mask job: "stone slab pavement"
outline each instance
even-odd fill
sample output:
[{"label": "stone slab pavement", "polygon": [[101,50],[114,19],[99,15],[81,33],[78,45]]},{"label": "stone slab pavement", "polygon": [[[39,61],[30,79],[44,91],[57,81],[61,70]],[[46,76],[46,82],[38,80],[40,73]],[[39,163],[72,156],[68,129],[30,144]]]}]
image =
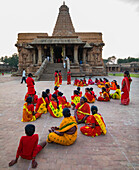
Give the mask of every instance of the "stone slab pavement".
[{"label": "stone slab pavement", "polygon": [[[103,116],[107,126],[108,131],[106,136],[100,136],[93,138],[85,136],[79,130],[82,125],[78,125],[78,137],[76,142],[71,146],[62,146],[55,144],[49,144],[37,155],[36,160],[38,163],[37,169],[42,170],[102,170],[112,170],[139,169],[139,98],[139,79],[135,78],[132,78],[133,80],[131,87],[130,97],[131,101],[129,106],[121,106],[119,100],[112,100],[108,103],[98,102],[93,103],[98,107],[99,111]],[[20,84],[21,78],[19,77],[10,77],[10,75],[6,75],[4,76],[0,76],[0,170],[8,170],[6,169],[14,170],[27,170],[31,169],[31,161],[25,160],[20,158],[17,164],[12,167],[8,167],[8,163],[15,158],[16,152],[20,138],[24,133],[24,128],[28,123],[21,122],[22,114],[22,110],[24,102],[24,98],[27,88],[25,84]],[[36,126],[36,133],[38,133],[41,141],[45,140],[48,134],[48,129],[52,126],[59,126],[59,125],[63,118],[52,118],[48,112],[46,115],[42,115],[42,117],[36,121],[31,123]],[[53,93],[54,82],[42,81],[44,82],[36,82],[35,88],[39,96],[41,96],[41,92],[49,87]],[[60,87],[60,91],[62,91],[69,101],[74,89],[76,89],[76,87],[72,85],[66,85],[66,81],[62,83],[64,84]],[[116,79],[120,85],[123,77],[117,77],[109,76],[108,79],[111,80]],[[100,90],[97,86],[93,85],[94,91],[98,95]],[[84,94],[85,87],[81,88]],[[71,110],[72,115],[75,113]]]}]

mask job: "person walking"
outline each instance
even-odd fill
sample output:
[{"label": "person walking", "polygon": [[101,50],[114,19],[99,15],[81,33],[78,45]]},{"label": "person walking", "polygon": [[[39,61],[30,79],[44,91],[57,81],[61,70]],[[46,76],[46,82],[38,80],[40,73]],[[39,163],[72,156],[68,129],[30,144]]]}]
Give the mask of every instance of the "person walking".
[{"label": "person walking", "polygon": [[23,82],[24,80],[26,84],[26,73],[25,69],[23,69],[22,76],[21,85]]}]

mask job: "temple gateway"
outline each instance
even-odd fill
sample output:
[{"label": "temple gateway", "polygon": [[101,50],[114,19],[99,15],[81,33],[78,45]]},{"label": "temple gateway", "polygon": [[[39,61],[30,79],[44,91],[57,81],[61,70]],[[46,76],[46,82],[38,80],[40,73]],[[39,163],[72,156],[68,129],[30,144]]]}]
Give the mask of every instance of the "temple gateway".
[{"label": "temple gateway", "polygon": [[[70,69],[73,76],[81,76],[104,75],[105,71],[103,62],[102,57],[102,49],[104,45],[102,38],[102,33],[90,32],[76,32],[74,27],[70,16],[69,9],[64,2],[62,6],[59,8],[59,12],[58,16],[53,32],[52,36],[50,36],[46,33],[18,33],[18,39],[16,44],[19,54],[19,61],[18,70],[17,74],[21,74],[23,69],[26,69],[27,73],[31,72],[33,75],[37,75],[40,79],[51,80],[53,74],[56,69],[60,69],[64,72],[66,72],[66,69]],[[62,67],[66,64],[66,68]]]}]

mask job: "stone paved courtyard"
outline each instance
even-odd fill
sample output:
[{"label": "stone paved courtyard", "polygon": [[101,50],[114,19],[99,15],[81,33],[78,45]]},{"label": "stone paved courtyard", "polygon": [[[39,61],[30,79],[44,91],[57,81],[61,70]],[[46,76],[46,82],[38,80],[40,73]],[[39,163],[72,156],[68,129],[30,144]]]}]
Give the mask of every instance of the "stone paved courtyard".
[{"label": "stone paved courtyard", "polygon": [[[38,163],[37,169],[42,170],[101,170],[99,169],[108,170],[112,170],[139,169],[139,127],[138,129],[139,121],[139,79],[135,78],[132,78],[133,80],[131,87],[131,91],[130,95],[131,101],[129,106],[121,106],[119,100],[112,100],[108,103],[98,102],[93,103],[98,107],[100,113],[102,114],[107,125],[108,132],[107,132],[106,136],[101,136],[93,138],[82,135],[78,128],[78,137],[76,142],[71,146],[62,146],[55,144],[48,144],[41,152],[37,157],[36,160]],[[17,170],[26,170],[31,169],[31,161],[19,159],[17,164],[9,168],[8,164],[11,160],[15,158],[16,152],[20,138],[24,133],[24,128],[28,123],[21,122],[22,114],[22,110],[24,102],[24,96],[27,89],[25,84],[20,84],[21,78],[14,78],[9,75],[1,76],[0,74],[0,169],[2,170],[6,169]],[[48,112],[46,115],[42,115],[42,117],[36,121],[32,122],[36,127],[36,133],[38,133],[41,141],[45,140],[48,134],[48,129],[52,126],[59,126],[59,125],[63,118],[52,118]],[[35,88],[40,98],[40,96],[42,91],[46,89],[46,88],[50,88],[52,93],[53,93],[54,82],[44,82],[36,82]],[[70,103],[70,97],[73,91],[76,87],[72,85],[67,86],[65,81],[60,88],[60,91],[64,92],[64,93]],[[121,86],[122,77],[117,77],[109,76],[108,79],[111,80],[116,79]],[[100,90],[97,86],[93,86],[95,92],[98,96]],[[85,86],[81,89],[84,93]],[[72,115],[75,113],[71,110]],[[78,125],[79,129],[82,125]]]}]

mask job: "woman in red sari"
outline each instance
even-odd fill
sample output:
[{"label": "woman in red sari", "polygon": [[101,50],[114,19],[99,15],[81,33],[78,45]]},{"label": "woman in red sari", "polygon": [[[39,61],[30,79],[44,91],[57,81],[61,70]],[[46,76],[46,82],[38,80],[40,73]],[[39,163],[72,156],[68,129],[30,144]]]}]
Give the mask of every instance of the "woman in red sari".
[{"label": "woman in red sari", "polygon": [[87,97],[87,102],[90,103],[94,103],[95,102],[95,98],[93,94],[92,96],[92,93],[91,93],[89,88],[86,88],[85,91],[86,92],[84,96],[86,99]]},{"label": "woman in red sari", "polygon": [[75,113],[74,114],[76,121],[78,124],[83,123],[84,123],[87,118],[90,114],[90,107],[88,103],[87,104],[87,99],[85,97],[81,97],[80,99],[80,103],[78,103],[75,109]]},{"label": "woman in red sari", "polygon": [[102,87],[102,92],[100,92],[100,96],[98,97],[98,101],[106,101],[104,102],[110,101],[110,97],[107,91],[106,92],[106,88]]},{"label": "woman in red sari", "polygon": [[71,74],[70,69],[67,73],[67,85],[71,84]]},{"label": "woman in red sari", "polygon": [[50,89],[46,89],[46,91],[45,91],[47,95],[48,103],[49,104],[51,100],[52,94],[50,93]]},{"label": "woman in red sari", "polygon": [[33,76],[30,72],[28,75],[28,79],[27,77],[26,81],[28,89],[28,94],[31,95],[35,95],[35,91],[34,86],[35,85],[34,81],[32,77]]},{"label": "woman in red sari", "polygon": [[122,87],[121,91],[123,92],[121,96],[121,104],[125,105],[129,105],[130,100],[129,95],[130,90],[130,86],[132,79],[131,80],[130,75],[128,71],[125,71],[124,73],[124,77],[122,81]]},{"label": "woman in red sari", "polygon": [[58,97],[57,98],[59,102],[59,105],[62,105],[62,109],[66,108],[70,108],[71,106],[72,105],[68,102],[67,101],[66,97],[62,95],[64,94],[62,92],[58,92]]},{"label": "woman in red sari", "polygon": [[77,87],[77,91],[79,92],[79,97],[82,97],[82,91],[80,91],[80,87]]},{"label": "woman in red sari", "polygon": [[59,76],[58,71],[55,71],[55,75],[54,73],[55,79],[55,86],[59,87]]},{"label": "woman in red sari", "polygon": [[62,82],[62,77],[61,70],[59,70],[59,83],[61,86]]},{"label": "woman in red sari", "polygon": [[107,132],[105,123],[102,116],[98,113],[97,112],[98,110],[96,106],[93,106],[91,107],[92,115],[88,116],[86,120],[85,121],[85,126],[81,127],[80,130],[84,135],[93,137],[101,135],[101,134],[106,135]]}]

